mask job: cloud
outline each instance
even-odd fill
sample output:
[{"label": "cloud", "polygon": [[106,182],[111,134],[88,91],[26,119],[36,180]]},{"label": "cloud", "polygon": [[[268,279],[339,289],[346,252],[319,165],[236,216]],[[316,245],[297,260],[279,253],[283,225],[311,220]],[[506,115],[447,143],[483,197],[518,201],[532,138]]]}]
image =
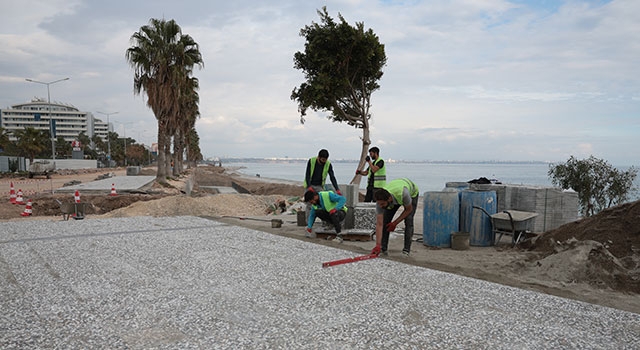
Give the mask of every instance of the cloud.
[{"label": "cloud", "polygon": [[[615,163],[637,162],[630,153],[620,149],[638,149],[640,67],[637,62],[640,52],[636,34],[640,31],[640,2],[631,0],[532,2],[498,0],[484,1],[389,1],[375,2],[331,0],[325,3],[333,19],[340,12],[349,23],[361,22],[376,33],[384,45],[388,60],[379,89],[372,96],[371,140],[388,159],[468,159],[563,160],[573,152],[594,153]],[[4,4],[0,19],[0,107],[12,105],[47,93],[44,89],[23,79],[53,80],[69,76],[71,80],[52,88],[52,98],[69,103],[88,111],[119,111],[115,122],[132,121],[137,129],[154,130],[155,118],[146,105],[146,97],[133,95],[133,74],[124,57],[131,35],[152,18],[173,19],[199,43],[206,67],[193,73],[200,80],[200,118],[196,123],[204,155],[307,157],[326,147],[331,149],[332,158],[353,158],[360,154],[362,131],[326,120],[326,113],[311,114],[304,125],[300,125],[296,103],[290,100],[291,91],[305,79],[303,73],[293,68],[293,54],[304,49],[304,39],[298,35],[301,28],[319,20],[316,10],[323,5],[312,2],[276,0],[272,1],[131,1],[115,0],[110,2],[26,0]]]}]

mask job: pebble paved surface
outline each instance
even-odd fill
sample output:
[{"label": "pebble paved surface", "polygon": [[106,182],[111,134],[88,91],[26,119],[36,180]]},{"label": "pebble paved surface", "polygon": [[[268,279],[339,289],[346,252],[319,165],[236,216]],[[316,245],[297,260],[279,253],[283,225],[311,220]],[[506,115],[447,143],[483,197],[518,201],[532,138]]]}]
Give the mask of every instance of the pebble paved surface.
[{"label": "pebble paved surface", "polygon": [[322,262],[352,257],[354,253],[195,217],[128,218],[17,222],[1,223],[0,236],[0,349],[59,349],[63,348],[104,349],[228,349],[247,348],[270,349],[360,349],[377,348],[400,349],[557,349],[561,348],[640,349],[640,315],[404,264],[380,258],[321,269]]}]

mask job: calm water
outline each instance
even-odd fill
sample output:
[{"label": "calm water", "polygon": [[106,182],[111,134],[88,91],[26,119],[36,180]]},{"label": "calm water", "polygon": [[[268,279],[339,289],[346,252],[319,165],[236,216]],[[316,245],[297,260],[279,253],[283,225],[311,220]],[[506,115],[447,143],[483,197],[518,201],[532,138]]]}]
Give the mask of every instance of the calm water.
[{"label": "calm water", "polygon": [[[482,177],[499,179],[502,183],[538,186],[552,186],[547,174],[550,165],[542,163],[533,163],[519,164],[515,163],[503,164],[459,163],[454,164],[414,163],[388,163],[387,168],[387,179],[392,179],[404,177],[409,178],[417,184],[421,193],[428,191],[441,191],[447,182],[465,182]],[[290,180],[303,182],[306,162],[274,162],[269,163],[257,162],[227,162],[222,166],[233,167],[242,167],[239,171],[247,175],[254,176],[258,174],[263,177]],[[348,183],[352,180],[357,166],[357,162],[332,162],[336,178],[339,184]],[[360,186],[363,190],[366,186],[366,179],[362,179]]]}]

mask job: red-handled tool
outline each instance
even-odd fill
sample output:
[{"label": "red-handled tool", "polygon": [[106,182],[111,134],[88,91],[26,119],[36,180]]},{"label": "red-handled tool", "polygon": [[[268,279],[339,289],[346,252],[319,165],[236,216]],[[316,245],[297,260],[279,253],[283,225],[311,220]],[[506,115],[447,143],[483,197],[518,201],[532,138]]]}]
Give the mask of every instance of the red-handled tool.
[{"label": "red-handled tool", "polygon": [[355,257],[338,260],[326,262],[323,262],[322,265],[323,268],[339,265],[349,263],[377,258],[379,256],[374,254],[373,254],[369,254],[367,255],[357,256]]}]

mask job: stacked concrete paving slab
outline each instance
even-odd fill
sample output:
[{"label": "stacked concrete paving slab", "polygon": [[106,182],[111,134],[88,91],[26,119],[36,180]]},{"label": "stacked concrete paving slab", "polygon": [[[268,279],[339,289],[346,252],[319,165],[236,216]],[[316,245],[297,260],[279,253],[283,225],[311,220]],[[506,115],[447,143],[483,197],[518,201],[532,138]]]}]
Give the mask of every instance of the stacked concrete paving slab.
[{"label": "stacked concrete paving slab", "polygon": [[469,188],[473,190],[488,191],[495,191],[497,196],[497,212],[501,212],[504,210],[517,210],[521,211],[534,212],[540,215],[534,220],[534,232],[544,232],[558,227],[569,222],[578,220],[579,206],[578,193],[570,191],[563,191],[560,189],[552,187],[505,184],[472,184]]},{"label": "stacked concrete paving slab", "polygon": [[322,262],[346,258],[354,253],[196,217],[135,217],[76,221],[3,222],[0,234],[0,341],[3,348],[67,348],[102,349],[161,348],[166,349],[263,348],[310,349],[429,348],[546,349],[569,348],[636,349],[640,348],[640,315],[599,306],[517,289],[404,264],[380,258],[322,269]]}]

